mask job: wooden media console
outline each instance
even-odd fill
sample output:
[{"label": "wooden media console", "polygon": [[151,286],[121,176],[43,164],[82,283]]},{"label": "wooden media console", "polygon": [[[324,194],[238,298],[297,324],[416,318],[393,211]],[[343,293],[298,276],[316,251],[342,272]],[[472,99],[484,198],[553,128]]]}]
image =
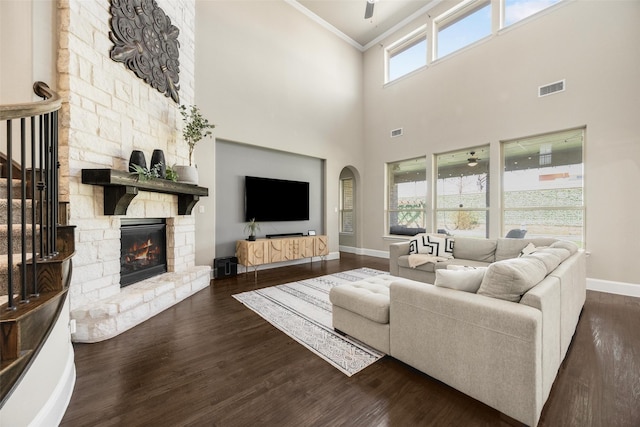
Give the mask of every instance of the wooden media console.
[{"label": "wooden media console", "polygon": [[236,255],[239,264],[244,265],[248,272],[248,267],[254,267],[254,271],[257,276],[257,266],[265,264],[296,260],[305,258],[322,257],[328,255],[327,236],[319,235],[321,236],[300,236],[279,238],[263,239],[258,239],[253,241],[245,240],[238,240],[236,243]]}]

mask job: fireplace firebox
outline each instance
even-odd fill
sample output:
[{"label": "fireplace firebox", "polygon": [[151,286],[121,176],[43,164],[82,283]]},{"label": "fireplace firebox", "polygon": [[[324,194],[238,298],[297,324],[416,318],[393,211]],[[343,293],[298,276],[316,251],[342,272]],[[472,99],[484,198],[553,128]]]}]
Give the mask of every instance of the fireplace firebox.
[{"label": "fireplace firebox", "polygon": [[121,253],[120,286],[124,287],[148,278],[167,272],[166,237],[166,224],[164,219],[139,219],[121,218]]}]

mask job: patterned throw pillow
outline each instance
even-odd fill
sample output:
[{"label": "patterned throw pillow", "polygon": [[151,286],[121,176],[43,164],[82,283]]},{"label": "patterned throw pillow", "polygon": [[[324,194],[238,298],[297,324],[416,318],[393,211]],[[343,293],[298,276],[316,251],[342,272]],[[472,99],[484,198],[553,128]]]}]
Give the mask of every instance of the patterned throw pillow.
[{"label": "patterned throw pillow", "polygon": [[432,234],[419,234],[410,240],[410,254],[425,254],[447,258],[453,258],[454,239],[449,237],[443,237]]}]

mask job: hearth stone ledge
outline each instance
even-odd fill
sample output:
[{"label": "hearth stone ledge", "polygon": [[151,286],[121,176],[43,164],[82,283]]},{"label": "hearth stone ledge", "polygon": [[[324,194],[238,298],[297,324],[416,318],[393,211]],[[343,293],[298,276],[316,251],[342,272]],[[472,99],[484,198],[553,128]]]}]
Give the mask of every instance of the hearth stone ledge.
[{"label": "hearth stone ledge", "polygon": [[76,323],[76,332],[71,335],[72,342],[91,343],[103,341],[114,337],[139,324],[205,288],[210,284],[211,266],[193,266],[181,272],[165,273],[130,285],[124,288],[117,294],[71,311],[70,316]]}]

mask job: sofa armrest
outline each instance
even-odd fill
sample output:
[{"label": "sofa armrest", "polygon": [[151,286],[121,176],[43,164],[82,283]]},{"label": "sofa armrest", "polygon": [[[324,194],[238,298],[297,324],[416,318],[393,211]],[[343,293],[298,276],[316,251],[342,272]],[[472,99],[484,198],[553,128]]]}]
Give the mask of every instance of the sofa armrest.
[{"label": "sofa armrest", "polygon": [[562,360],[561,353],[561,294],[560,281],[557,277],[548,276],[522,296],[520,303],[540,310],[542,314],[542,364],[543,386],[543,396],[545,400],[548,397]]},{"label": "sofa armrest", "polygon": [[404,242],[394,243],[389,246],[389,265],[390,275],[395,276],[399,276],[399,272],[398,257],[409,254],[410,242]]},{"label": "sofa armrest", "polygon": [[586,300],[586,253],[581,249],[572,255],[564,261],[553,271],[548,275],[559,278],[560,282],[561,317],[560,321],[561,329],[561,361],[565,357],[578,324],[581,312]]},{"label": "sofa armrest", "polygon": [[528,425],[536,425],[544,404],[541,369],[542,335],[542,312],[530,306],[439,287],[400,278],[390,285],[390,348],[392,356]]}]

